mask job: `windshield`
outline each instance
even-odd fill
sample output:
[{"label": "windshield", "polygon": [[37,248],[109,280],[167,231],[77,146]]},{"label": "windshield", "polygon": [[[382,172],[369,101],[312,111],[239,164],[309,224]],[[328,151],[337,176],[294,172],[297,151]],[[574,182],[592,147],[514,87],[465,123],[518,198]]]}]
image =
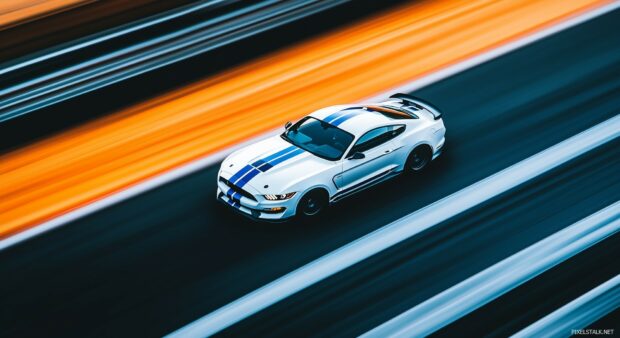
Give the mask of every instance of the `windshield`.
[{"label": "windshield", "polygon": [[296,123],[283,133],[282,138],[295,145],[319,157],[330,160],[336,160],[340,159],[353,140],[353,135],[345,131],[330,124],[311,117],[305,117]]}]

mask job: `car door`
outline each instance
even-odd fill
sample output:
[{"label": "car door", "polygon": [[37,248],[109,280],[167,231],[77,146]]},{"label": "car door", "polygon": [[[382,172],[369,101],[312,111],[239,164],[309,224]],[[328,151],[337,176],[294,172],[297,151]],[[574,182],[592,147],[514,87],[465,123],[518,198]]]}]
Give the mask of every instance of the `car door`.
[{"label": "car door", "polygon": [[[394,155],[395,144],[392,140],[405,129],[405,125],[394,125],[381,127],[370,130],[360,137],[346,155],[342,166],[343,170],[340,176],[337,180],[338,190],[344,190],[365,185],[373,182],[373,180],[383,175],[398,166],[397,160]],[[364,155],[363,158],[353,158],[354,153],[360,153]]]}]

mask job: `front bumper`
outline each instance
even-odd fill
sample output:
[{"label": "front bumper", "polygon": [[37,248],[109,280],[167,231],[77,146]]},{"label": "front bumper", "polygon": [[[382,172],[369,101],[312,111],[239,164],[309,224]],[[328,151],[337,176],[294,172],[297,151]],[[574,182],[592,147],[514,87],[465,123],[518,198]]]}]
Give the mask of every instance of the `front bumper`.
[{"label": "front bumper", "polygon": [[[295,196],[289,200],[279,201],[269,201],[261,198],[258,202],[242,196],[239,200],[232,200],[224,191],[227,191],[228,187],[220,181],[218,181],[218,187],[216,195],[218,200],[230,208],[239,213],[254,220],[278,222],[287,220],[293,217],[296,212],[296,207],[299,196]],[[284,210],[278,212],[268,211],[272,208],[284,208]]]}]

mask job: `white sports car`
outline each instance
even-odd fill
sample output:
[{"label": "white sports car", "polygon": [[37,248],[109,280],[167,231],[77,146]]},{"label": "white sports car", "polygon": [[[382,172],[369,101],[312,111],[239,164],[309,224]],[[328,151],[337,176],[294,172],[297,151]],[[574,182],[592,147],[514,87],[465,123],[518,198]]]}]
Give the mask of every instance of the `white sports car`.
[{"label": "white sports car", "polygon": [[284,133],[261,141],[234,152],[223,161],[218,176],[217,199],[245,215],[255,219],[270,221],[285,220],[294,216],[314,216],[330,204],[403,172],[418,172],[440,154],[445,141],[445,128],[439,111],[428,103],[406,94],[394,94],[387,101],[373,104],[339,105],[320,109],[293,124],[286,122]]}]

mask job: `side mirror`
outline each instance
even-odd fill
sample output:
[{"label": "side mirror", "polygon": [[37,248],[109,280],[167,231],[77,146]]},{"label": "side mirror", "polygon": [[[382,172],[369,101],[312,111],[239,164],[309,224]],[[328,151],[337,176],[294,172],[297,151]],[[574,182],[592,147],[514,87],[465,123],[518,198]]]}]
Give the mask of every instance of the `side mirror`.
[{"label": "side mirror", "polygon": [[292,125],[293,124],[289,121],[287,121],[284,126],[287,131]]},{"label": "side mirror", "polygon": [[365,158],[365,155],[363,153],[359,152],[354,152],[354,153],[350,155],[347,159],[356,160]]}]

